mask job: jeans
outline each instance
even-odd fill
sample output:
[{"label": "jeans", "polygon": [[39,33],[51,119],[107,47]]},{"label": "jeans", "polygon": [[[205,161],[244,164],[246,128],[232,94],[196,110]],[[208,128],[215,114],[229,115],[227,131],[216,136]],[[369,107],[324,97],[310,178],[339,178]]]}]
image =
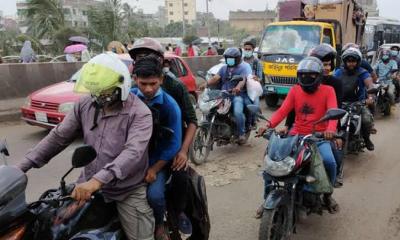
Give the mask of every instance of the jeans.
[{"label": "jeans", "polygon": [[243,96],[234,96],[233,99],[232,104],[233,102],[233,112],[236,123],[236,127],[237,135],[240,136],[244,135],[245,133],[245,115],[244,113],[245,101]]},{"label": "jeans", "polygon": [[148,201],[154,213],[155,223],[157,225],[159,225],[163,223],[166,207],[165,193],[165,189],[166,181],[168,180],[169,176],[169,175],[168,171],[164,169],[158,172],[157,175],[156,181],[152,182],[154,183],[149,184],[147,191],[147,195]]},{"label": "jeans", "polygon": [[[256,124],[256,114],[250,113],[252,112],[247,111],[246,122],[246,128],[249,129],[254,125]],[[259,107],[259,97],[257,97],[253,102],[248,96],[247,98],[247,102],[245,99],[245,105],[255,105]]]},{"label": "jeans", "polygon": [[318,148],[320,153],[326,170],[328,174],[328,176],[333,186],[335,182],[337,174],[337,164],[335,159],[330,141],[322,141],[317,143]]}]

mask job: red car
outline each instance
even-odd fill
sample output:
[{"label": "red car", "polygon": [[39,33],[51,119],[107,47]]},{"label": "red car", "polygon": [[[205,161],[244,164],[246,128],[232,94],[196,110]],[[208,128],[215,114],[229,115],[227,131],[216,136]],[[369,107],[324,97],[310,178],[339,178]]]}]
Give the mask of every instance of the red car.
[{"label": "red car", "polygon": [[[29,95],[25,104],[21,108],[22,120],[28,123],[28,124],[50,129],[54,127],[63,120],[65,116],[73,107],[75,102],[77,102],[82,95],[73,92],[74,84],[75,80],[68,80],[63,82],[57,83],[41,89],[34,92]],[[166,53],[164,58],[169,61],[171,66],[170,71],[172,72],[184,83],[191,95],[191,100],[195,105],[197,100],[196,85],[195,77],[186,63],[179,57],[175,55]],[[121,58],[128,66],[132,61],[128,56],[121,56]],[[70,79],[76,79],[77,72]]]}]

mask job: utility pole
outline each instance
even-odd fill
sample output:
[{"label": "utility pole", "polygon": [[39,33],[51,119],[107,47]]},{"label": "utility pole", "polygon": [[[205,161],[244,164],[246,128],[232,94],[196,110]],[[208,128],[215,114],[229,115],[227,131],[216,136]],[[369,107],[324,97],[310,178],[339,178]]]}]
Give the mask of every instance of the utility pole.
[{"label": "utility pole", "polygon": [[208,36],[208,41],[210,46],[211,44],[210,31],[209,26],[210,28],[209,23],[209,7],[208,2],[212,0],[206,0],[206,21]]},{"label": "utility pole", "polygon": [[185,24],[184,9],[184,0],[182,0],[182,21],[183,39],[186,35],[186,28]]}]

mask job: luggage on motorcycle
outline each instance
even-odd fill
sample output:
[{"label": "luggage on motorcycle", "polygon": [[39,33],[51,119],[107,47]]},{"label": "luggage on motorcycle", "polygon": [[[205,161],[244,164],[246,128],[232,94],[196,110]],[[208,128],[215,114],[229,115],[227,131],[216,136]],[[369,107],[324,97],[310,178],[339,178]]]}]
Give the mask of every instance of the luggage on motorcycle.
[{"label": "luggage on motorcycle", "polygon": [[318,148],[315,144],[311,144],[310,148],[311,148],[313,153],[311,161],[310,166],[309,174],[314,177],[316,181],[308,184],[310,190],[315,193],[332,193],[333,191],[333,187],[329,179],[324,166],[321,155],[320,154]]},{"label": "luggage on motorcycle", "polygon": [[27,184],[27,178],[25,174],[19,169],[15,167],[5,166],[0,166],[0,227],[8,224],[17,217],[21,215],[26,211],[27,207],[25,196],[25,191]]}]

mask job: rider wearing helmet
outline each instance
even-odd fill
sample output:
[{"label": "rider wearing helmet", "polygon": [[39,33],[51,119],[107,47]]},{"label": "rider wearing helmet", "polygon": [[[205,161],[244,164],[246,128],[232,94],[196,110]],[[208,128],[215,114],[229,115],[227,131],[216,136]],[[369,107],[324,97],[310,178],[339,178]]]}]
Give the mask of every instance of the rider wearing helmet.
[{"label": "rider wearing helmet", "polygon": [[85,167],[71,195],[78,201],[88,201],[93,193],[100,189],[107,201],[115,201],[116,203],[122,227],[128,239],[153,239],[154,229],[154,220],[146,196],[146,186],[143,180],[149,164],[148,155],[148,145],[152,131],[152,118],[150,110],[139,98],[130,93],[131,79],[129,72],[125,64],[113,53],[103,53],[93,58],[82,67],[79,78],[75,86],[75,91],[89,93],[91,95],[83,96],[61,123],[56,127],[36,146],[26,155],[24,161],[17,166],[26,173],[31,167],[40,168],[46,164],[79,136],[83,134],[84,143],[94,147],[97,153],[96,159],[90,164]]},{"label": "rider wearing helmet", "polygon": [[[310,51],[309,56],[313,56],[321,60],[323,64],[323,77],[321,82],[322,84],[330,86],[334,88],[338,107],[342,106],[343,90],[343,86],[342,81],[336,78],[330,74],[335,68],[336,58],[337,53],[335,49],[331,45],[327,44],[322,44],[317,46]],[[343,156],[341,149],[343,144],[341,139],[335,139],[336,145],[334,149],[333,148],[335,157],[338,167],[337,169],[340,170]],[[280,132],[287,133],[290,128],[292,127],[295,120],[295,114],[293,110],[286,119],[285,126]],[[342,180],[341,175],[338,170],[338,176],[336,179],[335,187],[336,185],[338,187],[342,185]]]},{"label": "rider wearing helmet", "polygon": [[[195,135],[197,127],[197,119],[195,110],[190,100],[188,91],[185,85],[169,70],[164,76],[161,88],[176,101],[181,111],[182,125],[182,144],[180,149],[171,163],[172,175],[170,186],[171,197],[178,216],[178,226],[180,231],[189,234],[187,229],[191,229],[191,224],[189,218],[184,214],[184,210],[188,202],[189,181],[189,177],[187,171],[187,165],[189,148]],[[160,43],[156,40],[151,38],[143,38],[136,40],[129,52],[131,58],[136,62],[145,57],[154,57],[164,64],[164,49]]]},{"label": "rider wearing helmet", "polygon": [[[237,132],[239,139],[239,144],[244,144],[246,140],[245,133],[246,133],[245,124],[245,117],[244,110],[246,105],[251,104],[251,101],[244,90],[245,80],[248,76],[252,74],[251,66],[247,63],[242,61],[242,53],[240,49],[232,47],[227,49],[224,53],[225,62],[226,64],[220,69],[218,73],[208,80],[208,85],[214,85],[218,84],[219,88],[223,90],[232,90],[232,92],[235,96],[233,98],[233,111],[236,122]],[[238,83],[230,80],[235,76],[241,76],[243,80]]]},{"label": "rider wearing helmet", "polygon": [[[366,59],[362,58],[360,65],[361,68],[363,68],[368,71],[368,72],[371,76],[372,79],[374,83],[376,83],[378,79],[378,77],[376,73],[371,65]],[[360,46],[358,44],[352,43],[346,43],[342,49],[342,53],[348,49],[351,48],[355,48],[359,50],[360,50]]]},{"label": "rider wearing helmet", "polygon": [[382,52],[381,58],[377,63],[374,68],[379,78],[379,82],[381,83],[388,84],[388,94],[392,105],[393,104],[395,103],[395,86],[393,83],[393,77],[395,77],[395,73],[398,71],[398,67],[396,61],[391,58],[391,51],[388,49],[384,49]]},{"label": "rider wearing helmet", "polygon": [[[267,122],[266,128],[260,128],[258,135],[262,135],[267,128],[276,128],[282,120],[286,118],[291,111],[295,110],[295,123],[289,132],[290,135],[299,135],[304,136],[313,133],[314,130],[323,133],[326,140],[318,143],[318,147],[330,180],[333,186],[335,181],[337,170],[337,165],[332,150],[330,140],[332,140],[337,130],[337,121],[332,120],[324,123],[318,124],[314,127],[314,123],[323,117],[328,109],[337,108],[335,92],[331,86],[321,85],[323,78],[323,64],[317,57],[307,57],[299,63],[297,71],[298,80],[298,84],[291,88],[281,107],[272,115],[270,122]],[[338,204],[332,199],[331,194],[324,194],[324,200],[331,212],[338,211]]]},{"label": "rider wearing helmet", "polygon": [[[374,95],[367,95],[366,90],[374,87],[372,79],[369,73],[364,69],[360,67],[362,57],[361,53],[358,49],[350,47],[343,52],[342,56],[343,66],[334,72],[334,77],[342,80],[343,86],[343,102],[353,102],[366,100],[367,105],[373,105],[374,101]],[[362,109],[362,134],[366,144],[366,148],[370,151],[374,151],[374,145],[370,139],[370,135],[373,125],[373,117],[370,111],[366,105]]]}]

